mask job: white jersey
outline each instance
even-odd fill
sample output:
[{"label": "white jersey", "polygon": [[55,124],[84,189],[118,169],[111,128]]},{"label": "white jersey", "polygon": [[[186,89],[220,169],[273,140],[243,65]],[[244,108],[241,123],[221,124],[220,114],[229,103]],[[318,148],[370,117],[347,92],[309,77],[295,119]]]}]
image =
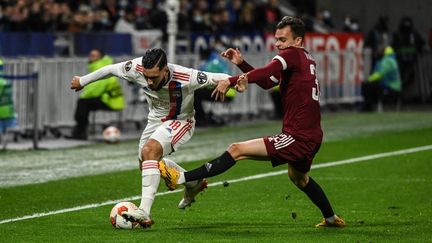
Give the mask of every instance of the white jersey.
[{"label": "white jersey", "polygon": [[216,86],[213,80],[227,79],[231,76],[221,73],[213,73],[205,72],[189,68],[174,64],[168,63],[169,73],[169,80],[159,91],[154,91],[148,88],[148,84],[143,74],[142,57],[128,61],[106,66],[94,72],[81,77],[79,82],[83,86],[94,81],[107,77],[105,76],[113,75],[126,80],[140,84],[144,91],[146,99],[149,105],[149,113],[148,117],[149,121],[163,121],[176,119],[181,120],[191,119],[194,115],[194,91],[199,88]]}]

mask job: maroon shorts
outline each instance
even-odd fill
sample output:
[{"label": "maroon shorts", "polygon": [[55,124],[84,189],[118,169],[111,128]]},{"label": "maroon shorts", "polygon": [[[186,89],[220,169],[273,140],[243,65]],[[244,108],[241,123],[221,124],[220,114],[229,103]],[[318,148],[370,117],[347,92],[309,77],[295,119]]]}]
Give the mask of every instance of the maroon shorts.
[{"label": "maroon shorts", "polygon": [[320,147],[320,143],[309,142],[305,142],[300,140],[295,139],[290,135],[284,134],[282,133],[277,135],[264,137],[264,140],[268,155],[271,160],[273,167],[283,164],[287,163],[291,165],[297,170],[301,172],[305,173],[309,171],[311,167],[313,158],[318,151]]}]

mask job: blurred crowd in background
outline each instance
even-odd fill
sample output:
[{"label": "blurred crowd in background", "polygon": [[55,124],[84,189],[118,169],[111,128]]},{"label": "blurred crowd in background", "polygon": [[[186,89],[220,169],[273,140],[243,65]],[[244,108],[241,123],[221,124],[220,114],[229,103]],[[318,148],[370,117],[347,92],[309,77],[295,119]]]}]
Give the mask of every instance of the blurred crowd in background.
[{"label": "blurred crowd in background", "polygon": [[[42,32],[99,32],[103,31],[130,32],[134,30],[159,29],[165,33],[167,25],[167,16],[164,8],[165,0],[1,0],[0,5],[0,31],[11,32],[25,31]],[[304,19],[310,32],[318,26],[325,31],[332,32],[342,31],[347,32],[362,32],[366,33],[370,30],[362,29],[356,17],[347,15],[342,23],[334,23],[331,11],[326,9],[318,9],[314,0],[297,0],[281,1],[277,0],[257,1],[235,0],[230,1],[224,0],[179,0],[180,8],[178,19],[179,31],[209,32],[213,33],[228,32],[246,32],[273,31],[277,22],[286,14],[281,11],[281,6],[288,6]],[[381,20],[374,29],[381,28],[390,31],[387,24],[388,20]]]},{"label": "blurred crowd in background", "polygon": [[[0,31],[65,31],[69,32],[92,31],[115,31],[121,22],[126,22],[135,29],[139,30],[146,29],[166,29],[167,17],[163,8],[165,1],[151,0],[34,0],[5,0],[0,2]],[[267,3],[257,3],[253,1],[235,0],[231,1],[219,0],[199,0],[195,1],[185,0],[180,0],[179,27],[180,31],[231,31],[235,29],[241,29],[245,31],[255,31],[269,27],[273,28],[275,23],[280,19],[281,15],[277,0],[272,0]],[[254,16],[267,16],[263,19],[258,19]]]},{"label": "blurred crowd in background", "polygon": [[[55,31],[75,32],[90,31],[124,31],[121,27],[127,26],[136,30],[151,29],[166,30],[167,18],[164,9],[165,0],[2,0],[0,4],[0,31],[34,31],[38,32]],[[282,13],[280,7],[281,2],[288,5],[296,10],[297,14],[303,16],[307,23],[309,30],[313,28],[314,20],[328,29],[336,29],[331,19],[331,13],[327,10],[317,10],[315,1],[306,0],[302,1],[298,0],[285,1],[271,0],[266,1],[226,0],[180,0],[179,27],[179,31],[216,32],[241,31],[245,32],[260,31],[273,31],[276,23],[281,19]],[[360,31],[357,20],[348,16],[343,27],[344,31]]]}]

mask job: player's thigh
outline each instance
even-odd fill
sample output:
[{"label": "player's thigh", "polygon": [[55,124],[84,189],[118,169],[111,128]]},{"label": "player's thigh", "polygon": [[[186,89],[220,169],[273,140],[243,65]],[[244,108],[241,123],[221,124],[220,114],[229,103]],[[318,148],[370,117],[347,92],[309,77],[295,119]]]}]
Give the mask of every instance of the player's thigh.
[{"label": "player's thigh", "polygon": [[256,138],[258,139],[254,139],[242,142],[234,143],[229,146],[228,151],[235,160],[250,159],[266,159],[267,157],[267,152],[265,144],[263,138]]},{"label": "player's thigh", "polygon": [[163,156],[168,155],[175,151],[182,145],[189,141],[192,136],[194,132],[195,121],[190,119],[186,120],[172,120],[163,122],[150,137],[150,138],[155,140],[159,142],[163,149]]},{"label": "player's thigh", "polygon": [[141,154],[142,149],[147,142],[151,136],[162,123],[163,122],[151,122],[149,121],[146,126],[141,135],[138,148],[138,155],[139,161],[142,161],[142,152]]}]

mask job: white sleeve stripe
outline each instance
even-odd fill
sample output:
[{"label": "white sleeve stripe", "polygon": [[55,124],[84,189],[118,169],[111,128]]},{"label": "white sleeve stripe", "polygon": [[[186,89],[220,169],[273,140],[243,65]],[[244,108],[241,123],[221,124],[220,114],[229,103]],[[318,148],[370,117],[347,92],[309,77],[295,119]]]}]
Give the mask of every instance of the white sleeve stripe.
[{"label": "white sleeve stripe", "polygon": [[279,81],[276,77],[272,76],[269,78],[275,83],[279,83]]},{"label": "white sleeve stripe", "polygon": [[281,56],[277,55],[272,59],[274,60],[276,59],[280,61],[283,67],[283,70],[287,69],[287,64],[286,62]]}]

